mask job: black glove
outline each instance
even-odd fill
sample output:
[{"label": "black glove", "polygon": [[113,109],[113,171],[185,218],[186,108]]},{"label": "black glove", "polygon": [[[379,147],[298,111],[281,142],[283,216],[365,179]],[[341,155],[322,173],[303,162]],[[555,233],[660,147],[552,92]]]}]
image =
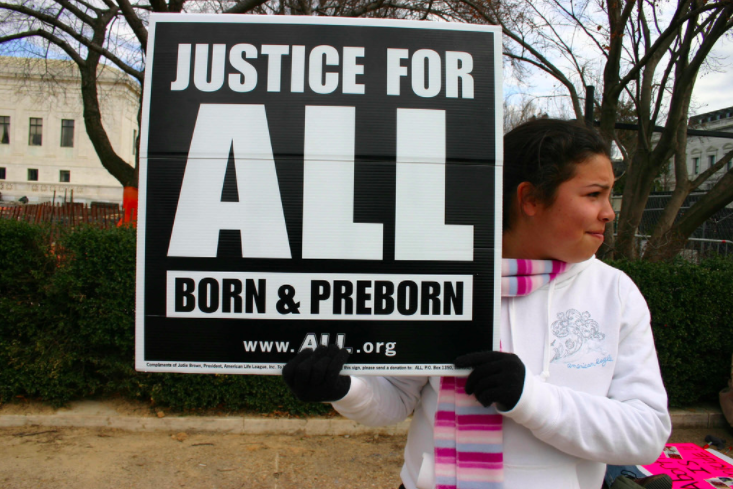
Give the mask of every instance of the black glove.
[{"label": "black glove", "polygon": [[498,402],[500,409],[508,411],[515,407],[520,398],[523,391],[525,372],[525,366],[516,354],[494,351],[486,351],[462,355],[455,360],[455,367],[461,369],[474,368],[468,377],[465,388],[467,394],[473,394],[482,405],[486,407]]},{"label": "black glove", "polygon": [[334,345],[318,346],[317,350],[305,349],[283,367],[282,374],[285,382],[296,397],[302,401],[311,402],[333,402],[341,399],[348,393],[351,383],[351,377],[338,375],[349,356],[349,352]]}]

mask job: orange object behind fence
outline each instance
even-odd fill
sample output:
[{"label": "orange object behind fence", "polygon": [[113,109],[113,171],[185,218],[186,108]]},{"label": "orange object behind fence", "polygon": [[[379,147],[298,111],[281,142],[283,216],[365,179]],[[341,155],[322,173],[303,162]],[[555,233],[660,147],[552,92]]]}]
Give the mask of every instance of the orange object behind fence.
[{"label": "orange object behind fence", "polygon": [[138,207],[138,189],[135,187],[125,186],[123,192],[123,204],[124,214],[121,220],[117,224],[118,227],[125,225],[129,225],[136,226]]}]

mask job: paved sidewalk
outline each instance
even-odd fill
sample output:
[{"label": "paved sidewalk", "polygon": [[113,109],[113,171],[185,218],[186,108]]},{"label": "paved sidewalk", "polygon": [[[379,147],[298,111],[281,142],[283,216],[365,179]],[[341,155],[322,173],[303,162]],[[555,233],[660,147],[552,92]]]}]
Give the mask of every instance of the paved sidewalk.
[{"label": "paved sidewalk", "polygon": [[[181,415],[150,408],[148,404],[114,400],[102,402],[90,401],[79,402],[58,410],[35,403],[16,403],[0,406],[0,489],[117,489],[121,488],[152,489],[166,488],[223,489],[395,489],[401,484],[399,476],[409,421],[393,427],[372,429],[338,417],[315,417],[307,419],[277,418],[253,415]],[[707,435],[731,439],[730,429],[714,426],[724,420],[717,409],[711,407],[672,411],[674,428],[670,442],[703,444]]]},{"label": "paved sidewalk", "polygon": [[[215,432],[237,434],[299,434],[312,436],[327,435],[354,435],[367,434],[402,435],[407,433],[410,420],[391,426],[374,428],[364,426],[342,417],[315,417],[302,419],[253,416],[203,416],[176,414],[159,417],[152,414],[145,416],[129,414],[116,409],[113,402],[95,401],[72,402],[68,407],[55,410],[46,407],[43,413],[22,413],[18,405],[0,406],[0,428],[7,427],[36,426],[88,428],[110,428],[141,432],[170,431]],[[720,409],[714,406],[671,410],[672,424],[676,429],[699,428],[716,428],[726,426],[726,421]]]},{"label": "paved sidewalk", "polygon": [[38,409],[29,409],[27,413],[18,413],[23,410],[21,405],[0,406],[0,428],[30,426],[89,428],[107,428],[146,432],[163,431],[215,432],[237,434],[296,434],[312,436],[335,435],[399,435],[407,433],[409,426],[409,419],[397,425],[376,428],[368,427],[342,417],[278,418],[253,415],[238,415],[204,416],[180,414],[169,414],[159,417],[152,413],[148,415],[132,415],[116,408],[113,402],[95,401],[80,401],[71,403],[68,407],[55,410],[46,407],[43,413],[37,413]]},{"label": "paved sidewalk", "polygon": [[692,408],[675,408],[670,410],[673,427],[678,429],[685,428],[720,428],[729,426],[719,406],[711,405]]}]

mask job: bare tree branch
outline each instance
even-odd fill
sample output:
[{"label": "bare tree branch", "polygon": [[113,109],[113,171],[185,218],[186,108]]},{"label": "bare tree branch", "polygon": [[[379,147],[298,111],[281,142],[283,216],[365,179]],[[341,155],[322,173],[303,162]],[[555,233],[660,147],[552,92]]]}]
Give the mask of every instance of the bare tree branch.
[{"label": "bare tree branch", "polygon": [[[471,0],[459,0],[473,9],[488,23],[501,26],[504,34],[530,53],[537,61],[530,63],[538,67],[543,64],[543,70],[550,74],[566,87],[570,94],[573,105],[574,111],[577,117],[582,117],[582,110],[580,106],[579,99],[573,83],[565,76],[563,72],[559,69],[532,45],[524,40],[516,33],[509,29],[507,25],[498,18],[494,16],[489,16]],[[527,61],[530,59],[523,56],[523,61]],[[515,59],[520,59],[516,56]]]},{"label": "bare tree branch", "polygon": [[[714,4],[696,9],[686,15],[679,16],[675,15],[675,19],[659,37],[649,49],[645,55],[639,60],[619,82],[615,89],[620,91],[621,87],[633,80],[639,71],[643,69],[650,58],[655,55],[657,51],[663,47],[665,43],[668,43],[668,38],[677,34],[677,29],[683,25],[688,20],[701,13],[720,8],[718,4]],[[689,1],[681,2],[687,5]]]},{"label": "bare tree branch", "polygon": [[556,7],[560,9],[569,17],[574,20],[576,24],[587,36],[596,46],[603,55],[607,57],[607,55],[602,45],[596,38],[591,31],[589,31],[585,24],[585,22],[578,18],[574,11],[569,10],[562,4],[557,0],[552,0]]},{"label": "bare tree branch", "polygon": [[163,13],[165,13],[169,11],[167,5],[164,0],[149,0],[151,6],[154,12]]},{"label": "bare tree branch", "polygon": [[261,5],[265,3],[268,0],[243,0],[228,9],[223,12],[235,14],[244,13],[248,12]]},{"label": "bare tree branch", "polygon": [[117,0],[119,7],[123,14],[125,19],[140,43],[143,52],[146,51],[148,35],[148,31],[128,0]]},{"label": "bare tree branch", "polygon": [[[30,9],[24,6],[20,6],[4,3],[0,3],[0,9],[4,9],[17,12],[39,20],[65,33],[75,40],[89,49],[95,51],[104,56],[115,64],[122,70],[135,78],[142,83],[143,79],[143,73],[133,68],[126,63],[122,61],[119,57],[102,46],[98,45],[91,40],[78,33],[72,28],[54,17],[47,14]],[[40,34],[40,29],[38,36],[51,40],[61,39],[51,34]],[[52,42],[68,53],[64,45],[68,47],[67,43],[63,42],[63,45],[53,41]]]},{"label": "bare tree branch", "polygon": [[42,37],[62,49],[77,65],[82,66],[85,64],[85,60],[79,56],[78,52],[61,39],[48,32],[38,29],[40,30],[28,31],[6,36],[0,38],[0,44],[11,41],[31,37]]},{"label": "bare tree branch", "polygon": [[350,11],[343,13],[343,17],[359,17],[384,7],[388,7],[392,6],[389,0],[379,0],[372,2],[370,2]]},{"label": "bare tree branch", "polygon": [[[79,9],[73,4],[66,0],[53,0],[65,9],[69,11],[75,16],[87,24],[90,24],[94,22],[94,19]],[[78,2],[80,3],[93,12],[98,15],[100,14],[100,10],[95,7],[83,2]]]},{"label": "bare tree branch", "polygon": [[689,191],[692,191],[696,189],[713,175],[723,168],[727,163],[733,159],[733,150],[731,150],[713,165],[703,172],[699,174],[696,178],[689,183]]}]

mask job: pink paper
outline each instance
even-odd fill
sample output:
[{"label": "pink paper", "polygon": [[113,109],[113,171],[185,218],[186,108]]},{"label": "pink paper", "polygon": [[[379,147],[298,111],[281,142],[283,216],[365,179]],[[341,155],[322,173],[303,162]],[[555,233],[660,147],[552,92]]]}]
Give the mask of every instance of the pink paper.
[{"label": "pink paper", "polygon": [[684,443],[680,444],[667,444],[663,452],[655,463],[643,467],[652,474],[667,474],[673,479],[673,489],[683,488],[688,489],[733,488],[733,465],[702,448],[692,443]]}]

